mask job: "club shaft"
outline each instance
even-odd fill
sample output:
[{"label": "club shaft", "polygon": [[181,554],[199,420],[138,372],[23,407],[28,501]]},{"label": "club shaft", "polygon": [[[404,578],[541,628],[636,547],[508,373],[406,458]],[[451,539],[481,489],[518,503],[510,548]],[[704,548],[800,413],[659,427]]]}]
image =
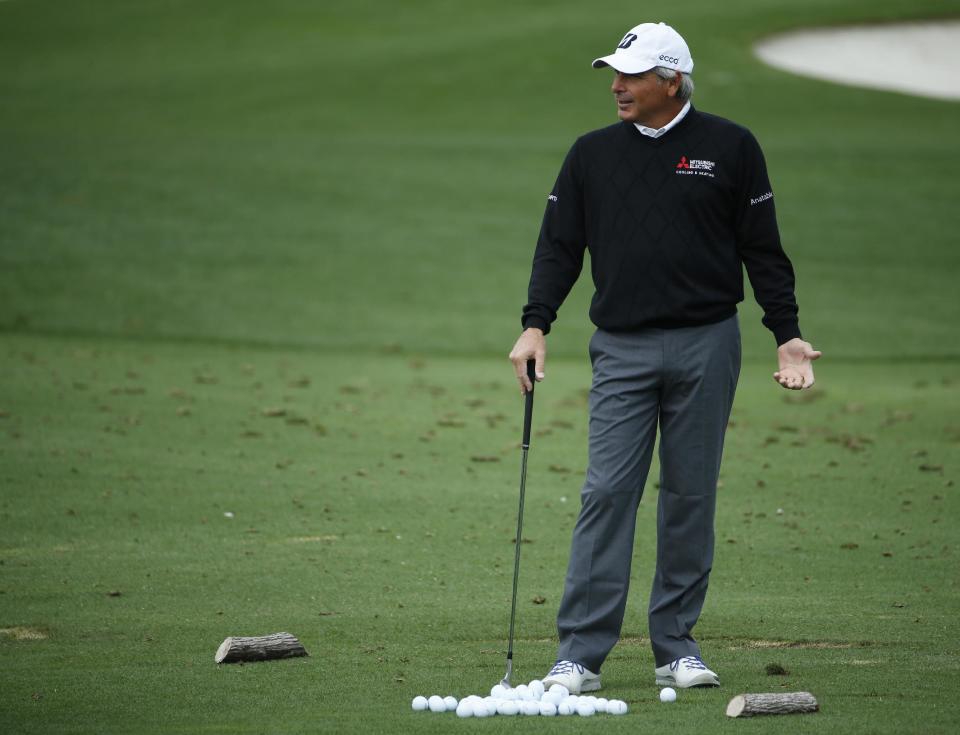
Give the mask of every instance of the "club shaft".
[{"label": "club shaft", "polygon": [[529,451],[532,420],[534,389],[536,381],[535,362],[532,358],[527,363],[527,373],[530,383],[530,388],[526,391],[524,413],[523,437],[521,445],[522,456],[520,490],[515,541],[515,551],[513,581],[507,657],[506,666],[506,673],[502,683],[507,687],[511,686],[513,649],[518,591],[519,568],[522,539],[523,515],[524,509],[528,451]]},{"label": "club shaft", "polygon": [[522,531],[527,467],[528,447],[524,445],[522,452],[520,491],[517,527],[515,542],[515,554],[513,580],[512,599],[508,646],[508,667],[512,663],[514,635],[515,629],[515,618],[517,601],[519,570],[520,556],[522,540]]}]

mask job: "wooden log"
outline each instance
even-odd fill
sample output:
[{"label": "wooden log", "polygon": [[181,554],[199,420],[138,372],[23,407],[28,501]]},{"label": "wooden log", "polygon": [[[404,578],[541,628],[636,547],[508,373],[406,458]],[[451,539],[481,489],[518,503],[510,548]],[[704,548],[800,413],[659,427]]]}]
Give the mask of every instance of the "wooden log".
[{"label": "wooden log", "polygon": [[309,655],[298,639],[290,633],[282,632],[269,635],[253,637],[229,637],[225,639],[216,652],[215,663],[229,663],[251,661],[259,661],[304,656]]},{"label": "wooden log", "polygon": [[758,715],[807,713],[819,711],[819,706],[814,696],[807,692],[787,692],[783,693],[747,693],[739,695],[730,700],[726,710],[727,717],[746,717]]}]

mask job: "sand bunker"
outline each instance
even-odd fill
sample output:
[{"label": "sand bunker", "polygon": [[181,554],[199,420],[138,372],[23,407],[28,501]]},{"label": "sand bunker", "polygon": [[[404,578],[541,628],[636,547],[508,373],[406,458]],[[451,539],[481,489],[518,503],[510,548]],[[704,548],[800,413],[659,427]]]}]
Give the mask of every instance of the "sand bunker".
[{"label": "sand bunker", "polygon": [[802,75],[852,85],[948,100],[960,100],[960,19],[917,23],[807,30],[789,33],[766,39],[755,46],[755,53],[764,62],[774,67]]}]

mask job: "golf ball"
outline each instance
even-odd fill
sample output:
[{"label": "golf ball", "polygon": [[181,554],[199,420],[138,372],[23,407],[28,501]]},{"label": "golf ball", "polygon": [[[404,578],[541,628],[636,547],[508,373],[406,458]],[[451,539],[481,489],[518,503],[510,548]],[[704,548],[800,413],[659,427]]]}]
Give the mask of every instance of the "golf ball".
[{"label": "golf ball", "polygon": [[625,715],[628,711],[628,706],[623,700],[610,700],[607,705],[607,713],[614,715]]},{"label": "golf ball", "polygon": [[536,716],[540,714],[540,703],[533,700],[526,700],[521,703],[521,711],[523,715],[530,716]]},{"label": "golf ball", "polygon": [[560,693],[561,699],[569,695],[569,690],[563,685],[556,683],[550,687],[549,692],[554,693]]},{"label": "golf ball", "polygon": [[437,695],[432,695],[428,701],[428,705],[431,712],[446,712],[446,705],[443,699]]},{"label": "golf ball", "polygon": [[578,715],[585,717],[594,715],[596,712],[594,705],[590,702],[586,700],[582,700],[577,703],[576,710]]},{"label": "golf ball", "polygon": [[666,703],[670,703],[675,701],[677,697],[676,691],[673,688],[667,687],[661,690],[659,695],[660,701]]},{"label": "golf ball", "polygon": [[569,700],[564,700],[558,705],[557,710],[558,715],[563,716],[567,716],[572,715],[575,711],[575,706],[568,701]]},{"label": "golf ball", "polygon": [[497,713],[504,716],[511,716],[519,714],[519,705],[517,701],[513,700],[502,700],[497,708]]},{"label": "golf ball", "polygon": [[455,711],[458,705],[458,700],[451,695],[449,695],[445,697],[444,696],[443,700],[445,707],[447,711]]},{"label": "golf ball", "polygon": [[487,716],[492,716],[497,714],[499,704],[502,700],[498,698],[489,697],[484,699],[484,703]]},{"label": "golf ball", "polygon": [[533,698],[528,688],[525,684],[520,684],[515,689],[517,697],[516,698],[520,700],[529,700]]},{"label": "golf ball", "polygon": [[495,684],[490,691],[490,696],[497,698],[503,698],[505,689],[501,684]]},{"label": "golf ball", "polygon": [[515,700],[519,699],[517,688],[509,688],[504,690],[501,698],[507,700]]},{"label": "golf ball", "polygon": [[460,702],[456,708],[456,713],[458,717],[467,718],[474,715],[474,705],[470,702],[465,700]]},{"label": "golf ball", "polygon": [[528,685],[528,689],[532,695],[534,700],[540,701],[544,695],[545,691],[542,681],[538,680],[533,680]]},{"label": "golf ball", "polygon": [[541,716],[557,716],[557,706],[551,702],[540,701],[539,706]]},{"label": "golf ball", "polygon": [[490,716],[490,712],[485,702],[484,702],[474,708],[473,712],[473,716],[480,718],[484,718]]},{"label": "golf ball", "polygon": [[422,696],[415,696],[412,701],[412,709],[415,711],[422,711],[427,709],[428,705],[428,701],[426,697]]},{"label": "golf ball", "polygon": [[543,694],[543,695],[540,701],[544,703],[548,703],[556,707],[563,699],[559,692],[554,692],[550,691]]},{"label": "golf ball", "polygon": [[581,697],[578,695],[572,694],[568,696],[563,700],[569,703],[575,707]]},{"label": "golf ball", "polygon": [[594,703],[596,708],[598,712],[606,712],[608,703],[608,699],[601,697],[596,699]]}]

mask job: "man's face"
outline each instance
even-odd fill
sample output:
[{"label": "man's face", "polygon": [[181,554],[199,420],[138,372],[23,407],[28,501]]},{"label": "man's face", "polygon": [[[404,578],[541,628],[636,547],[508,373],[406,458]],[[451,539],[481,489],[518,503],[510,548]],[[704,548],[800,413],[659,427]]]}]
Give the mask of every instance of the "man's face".
[{"label": "man's face", "polygon": [[617,103],[618,115],[621,120],[653,126],[652,122],[663,116],[666,111],[671,110],[676,98],[671,93],[671,83],[659,77],[653,70],[637,74],[626,74],[616,71],[611,88]]}]

